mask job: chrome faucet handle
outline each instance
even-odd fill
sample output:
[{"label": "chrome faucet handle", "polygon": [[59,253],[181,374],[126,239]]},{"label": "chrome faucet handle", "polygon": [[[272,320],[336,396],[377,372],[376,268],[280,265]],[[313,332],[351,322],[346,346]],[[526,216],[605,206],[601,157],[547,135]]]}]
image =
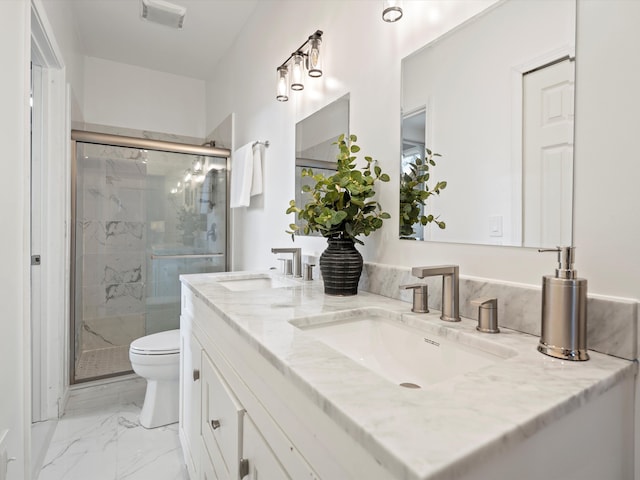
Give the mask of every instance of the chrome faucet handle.
[{"label": "chrome faucet handle", "polygon": [[411,311],[417,313],[429,313],[428,304],[428,285],[424,284],[409,284],[405,285],[401,285],[400,288],[403,289],[413,289],[413,302]]},{"label": "chrome faucet handle", "polygon": [[282,273],[285,275],[292,275],[293,273],[293,263],[292,259],[282,258],[278,258],[278,262],[279,261],[283,262],[282,269]]},{"label": "chrome faucet handle", "polygon": [[473,306],[478,306],[478,325],[476,329],[481,332],[488,333],[499,333],[500,331],[498,327],[498,307],[497,298],[489,297],[482,297],[470,301]]},{"label": "chrome faucet handle", "polygon": [[313,267],[315,267],[315,264],[308,263],[304,263],[303,266],[303,280],[308,281],[314,280],[313,279]]}]

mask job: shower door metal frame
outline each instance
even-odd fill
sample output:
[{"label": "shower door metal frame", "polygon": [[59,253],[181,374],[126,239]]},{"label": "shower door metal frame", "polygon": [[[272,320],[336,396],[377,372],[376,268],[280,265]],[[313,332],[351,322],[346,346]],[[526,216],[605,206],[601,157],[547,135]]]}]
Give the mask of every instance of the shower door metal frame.
[{"label": "shower door metal frame", "polygon": [[120,374],[107,375],[91,379],[76,381],[75,374],[76,347],[75,343],[76,327],[76,305],[75,301],[76,291],[76,222],[77,174],[77,142],[85,143],[130,148],[216,157],[226,159],[226,178],[225,245],[225,271],[229,271],[231,257],[229,236],[230,230],[230,210],[229,206],[230,194],[229,190],[230,182],[230,157],[231,153],[229,149],[200,145],[186,144],[175,142],[126,136],[79,130],[71,130],[71,193],[70,258],[71,262],[70,269],[70,346],[69,379],[71,384],[81,383],[98,379],[114,377]]}]

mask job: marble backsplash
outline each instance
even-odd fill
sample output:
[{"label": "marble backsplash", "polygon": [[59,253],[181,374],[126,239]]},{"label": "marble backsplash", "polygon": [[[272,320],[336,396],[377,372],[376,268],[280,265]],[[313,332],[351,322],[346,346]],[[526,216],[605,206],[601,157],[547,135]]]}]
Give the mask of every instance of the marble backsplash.
[{"label": "marble backsplash", "polygon": [[[482,297],[494,297],[498,299],[498,317],[500,326],[539,336],[541,327],[541,288],[511,283],[460,276],[460,314],[467,318],[478,319],[477,307],[470,305],[471,300]],[[588,349],[631,360],[638,359],[638,302],[631,300],[589,295],[587,307],[588,315]],[[400,286],[419,282],[429,284],[429,308],[441,310],[442,281],[440,276],[421,280],[412,276],[410,267],[399,267],[366,262],[360,282],[360,288],[365,291],[408,302],[412,302],[412,290],[401,289]]]}]

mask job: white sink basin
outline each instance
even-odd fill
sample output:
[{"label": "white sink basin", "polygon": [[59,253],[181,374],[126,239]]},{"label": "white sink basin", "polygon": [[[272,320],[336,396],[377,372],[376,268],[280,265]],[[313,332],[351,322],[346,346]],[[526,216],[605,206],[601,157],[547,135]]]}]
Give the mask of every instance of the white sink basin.
[{"label": "white sink basin", "polygon": [[[402,314],[377,308],[366,308],[291,321],[295,326],[312,335],[327,345],[376,373],[397,384],[411,388],[424,387],[475,370],[484,368],[517,353],[493,343],[475,339],[469,341],[461,340],[459,334],[457,339],[446,338],[440,334],[443,327],[431,325],[425,322],[419,328],[402,322]],[[472,347],[465,343],[478,343]]]},{"label": "white sink basin", "polygon": [[231,291],[244,291],[259,290],[288,287],[298,285],[295,281],[283,278],[273,278],[266,274],[256,274],[249,276],[244,276],[237,278],[230,278],[217,282],[222,286]]}]

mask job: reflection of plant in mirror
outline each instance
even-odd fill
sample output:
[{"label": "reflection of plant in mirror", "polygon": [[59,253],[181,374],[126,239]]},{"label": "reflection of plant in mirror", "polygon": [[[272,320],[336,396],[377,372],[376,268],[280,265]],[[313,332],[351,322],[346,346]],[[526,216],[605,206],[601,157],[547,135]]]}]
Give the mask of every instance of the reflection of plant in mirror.
[{"label": "reflection of plant in mirror", "polygon": [[387,219],[391,216],[383,211],[379,203],[371,199],[375,194],[374,185],[376,181],[389,182],[389,176],[382,172],[371,157],[364,157],[367,166],[360,171],[356,166],[356,157],[351,155],[361,151],[355,143],[358,137],[351,134],[347,140],[343,133],[338,140],[337,171],[334,175],[326,177],[309,169],[302,169],[302,176],[311,177],[316,185],[304,185],[303,190],[311,195],[311,200],[300,209],[292,199],[286,213],[296,213],[304,226],[290,224],[290,230],[286,232],[292,234],[301,229],[307,235],[311,232],[319,232],[322,236],[330,238],[347,238],[362,244],[364,243],[356,238],[360,234],[367,236],[374,231],[382,227],[383,219]]},{"label": "reflection of plant in mirror", "polygon": [[183,205],[179,207],[177,213],[178,223],[177,228],[186,234],[192,234],[204,230],[204,226],[206,225],[204,215],[198,212],[192,207],[187,207]]},{"label": "reflection of plant in mirror", "polygon": [[447,182],[445,181],[437,182],[434,188],[430,190],[427,184],[430,178],[429,167],[437,165],[433,157],[441,157],[441,155],[426,148],[425,150],[426,154],[424,160],[419,158],[408,164],[408,171],[403,171],[400,187],[400,236],[404,238],[409,238],[414,234],[413,225],[418,224],[424,226],[432,222],[436,223],[441,230],[446,228],[445,222],[439,220],[431,214],[424,216],[424,207],[427,200],[433,194],[440,194],[440,191],[446,188]]}]

